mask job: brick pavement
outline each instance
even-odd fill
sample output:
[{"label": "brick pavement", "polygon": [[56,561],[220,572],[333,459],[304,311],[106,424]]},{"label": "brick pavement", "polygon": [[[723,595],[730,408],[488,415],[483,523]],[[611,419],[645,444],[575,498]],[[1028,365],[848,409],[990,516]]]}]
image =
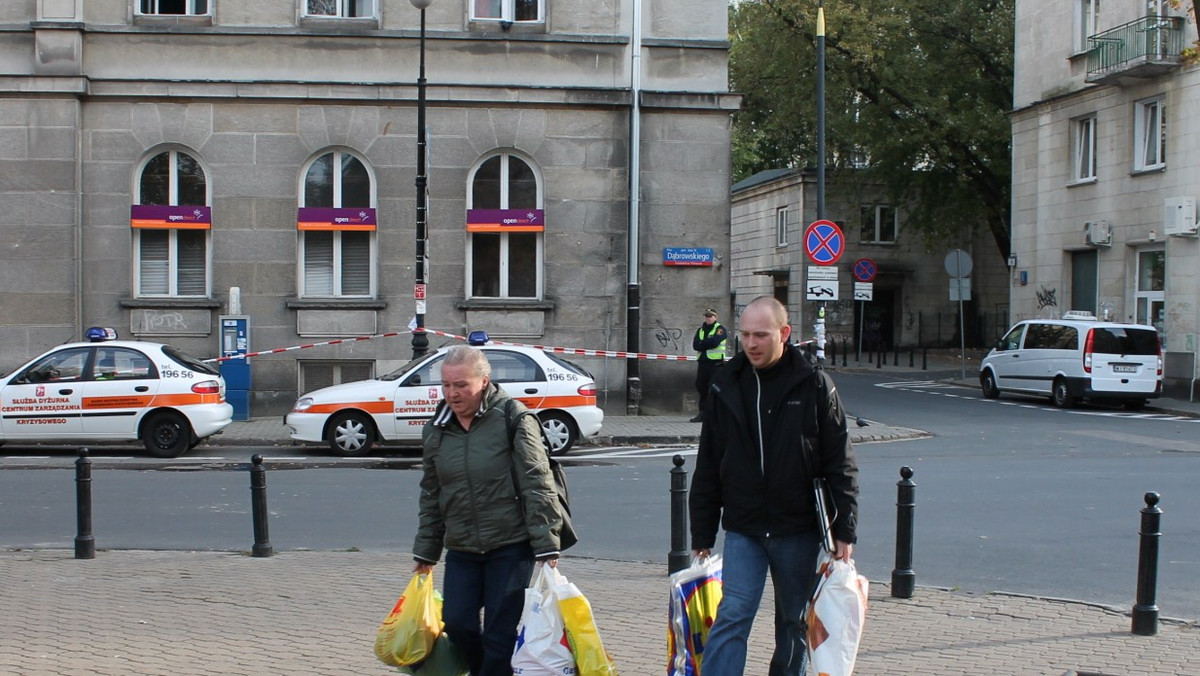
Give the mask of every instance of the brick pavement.
[{"label": "brick pavement", "polygon": [[[82,675],[112,676],[201,675],[260,676],[268,674],[331,675],[396,673],[374,659],[371,648],[375,630],[407,580],[411,564],[405,555],[365,552],[287,552],[257,559],[238,552],[100,551],[93,560],[75,560],[70,550],[0,551],[0,673],[16,676]],[[1128,614],[1083,603],[996,594],[975,596],[919,586],[912,600],[891,599],[886,584],[873,583],[865,635],[856,672],[860,674],[1175,674],[1200,675],[1200,626],[1164,621],[1155,637],[1132,636]],[[664,670],[667,579],[663,565],[565,557],[561,571],[584,591],[594,607],[603,640],[625,676],[661,674]],[[763,676],[770,645],[770,599],[768,595],[753,634],[747,675]]]}]

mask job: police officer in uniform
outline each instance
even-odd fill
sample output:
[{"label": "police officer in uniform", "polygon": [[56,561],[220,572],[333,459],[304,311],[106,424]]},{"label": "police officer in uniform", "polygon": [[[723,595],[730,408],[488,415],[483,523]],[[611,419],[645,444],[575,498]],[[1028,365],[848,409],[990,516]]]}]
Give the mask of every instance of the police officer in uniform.
[{"label": "police officer in uniform", "polygon": [[709,386],[717,369],[724,361],[727,342],[727,331],[717,320],[717,311],[709,307],[704,313],[703,323],[697,331],[693,339],[693,349],[699,353],[696,381],[696,386],[699,396],[699,413],[690,422],[702,422],[708,395]]}]

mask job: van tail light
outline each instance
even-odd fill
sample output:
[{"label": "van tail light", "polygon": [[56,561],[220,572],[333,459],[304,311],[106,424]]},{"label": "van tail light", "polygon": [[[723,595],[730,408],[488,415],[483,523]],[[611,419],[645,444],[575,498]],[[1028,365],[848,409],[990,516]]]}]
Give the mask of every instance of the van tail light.
[{"label": "van tail light", "polygon": [[220,394],[220,383],[215,380],[207,380],[192,384],[191,391],[198,394]]},{"label": "van tail light", "polygon": [[597,391],[594,383],[587,383],[580,386],[577,391],[579,395],[587,397],[592,397],[596,396]]},{"label": "van tail light", "polygon": [[1161,377],[1163,374],[1163,366],[1162,343],[1162,339],[1159,335],[1157,340],[1158,344],[1157,367],[1157,376]]},{"label": "van tail light", "polygon": [[1083,357],[1083,368],[1085,372],[1090,374],[1092,371],[1092,356],[1094,344],[1094,329],[1089,329],[1085,343]]}]

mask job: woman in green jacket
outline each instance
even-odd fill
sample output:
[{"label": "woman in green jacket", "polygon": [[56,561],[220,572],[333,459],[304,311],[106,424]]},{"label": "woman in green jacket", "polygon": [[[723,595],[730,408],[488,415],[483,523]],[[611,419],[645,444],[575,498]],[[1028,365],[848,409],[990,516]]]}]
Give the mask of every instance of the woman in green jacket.
[{"label": "woman in green jacket", "polygon": [[[419,525],[413,548],[416,572],[429,573],[446,548],[443,618],[447,634],[466,657],[472,676],[512,676],[511,662],[526,587],[532,577],[535,561],[557,565],[561,523],[551,472],[536,417],[518,415],[526,409],[490,381],[490,365],[481,349],[463,346],[451,349],[442,365],[443,402],[424,428]],[[509,430],[508,406],[512,406],[513,429]]]}]

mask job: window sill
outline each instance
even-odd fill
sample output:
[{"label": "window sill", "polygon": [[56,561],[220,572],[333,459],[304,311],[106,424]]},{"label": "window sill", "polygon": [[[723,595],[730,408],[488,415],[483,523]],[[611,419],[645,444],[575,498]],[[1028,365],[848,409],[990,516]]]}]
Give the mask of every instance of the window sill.
[{"label": "window sill", "polygon": [[1148,175],[1165,173],[1166,169],[1166,164],[1156,165],[1152,167],[1142,168],[1136,168],[1130,172],[1129,176],[1134,177]]},{"label": "window sill", "polygon": [[1068,182],[1066,185],[1067,188],[1090,185],[1095,185],[1098,181],[1096,177],[1089,177],[1091,178],[1080,179]]},{"label": "window sill", "polygon": [[858,244],[865,246],[872,246],[893,247],[897,246],[897,241],[859,241]]},{"label": "window sill", "polygon": [[319,298],[317,299],[291,299],[286,302],[286,308],[296,310],[382,310],[388,308],[388,303],[382,300],[374,299],[332,298]]},{"label": "window sill", "polygon": [[134,14],[133,25],[144,26],[170,27],[177,26],[200,27],[210,27],[214,24],[212,15],[150,15]]},{"label": "window sill", "polygon": [[301,16],[299,20],[299,26],[303,28],[320,29],[325,30],[329,29],[342,30],[377,30],[381,27],[378,17],[345,17],[323,16]]},{"label": "window sill", "polygon": [[484,33],[494,33],[498,30],[503,33],[517,35],[546,34],[547,30],[545,22],[513,22],[496,19],[470,19],[467,28],[469,32]]},{"label": "window sill", "polygon": [[461,310],[532,310],[553,311],[555,307],[554,301],[531,299],[490,299],[467,299],[455,302],[455,308]]},{"label": "window sill", "polygon": [[220,309],[225,305],[222,301],[209,298],[176,298],[160,297],[158,298],[124,298],[119,301],[120,307],[131,309],[155,309],[159,308],[176,309]]}]

